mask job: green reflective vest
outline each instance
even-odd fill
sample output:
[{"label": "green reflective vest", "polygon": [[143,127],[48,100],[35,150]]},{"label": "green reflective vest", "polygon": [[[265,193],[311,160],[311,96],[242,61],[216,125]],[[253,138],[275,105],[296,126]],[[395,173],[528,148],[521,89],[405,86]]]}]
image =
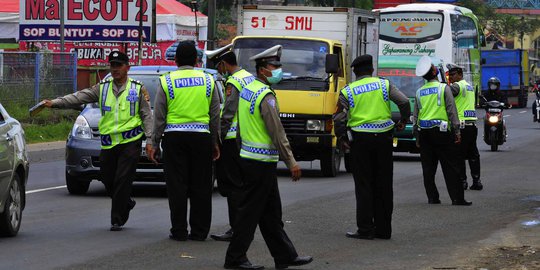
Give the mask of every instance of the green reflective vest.
[{"label": "green reflective vest", "polygon": [[460,88],[459,94],[455,97],[455,101],[459,117],[459,120],[468,121],[473,121],[477,120],[475,106],[475,95],[474,88],[470,85],[464,80],[460,80],[462,81],[457,82]]},{"label": "green reflective vest", "polygon": [[[262,101],[265,96],[269,94],[275,95],[273,91],[265,84],[257,80],[244,87],[240,94],[238,110],[238,119],[241,124],[241,145],[240,156],[243,158],[266,162],[278,162],[279,158],[279,153],[277,149],[274,145],[269,135],[262,117],[260,107]],[[277,106],[277,104],[272,105]]]},{"label": "green reflective vest", "polygon": [[388,80],[375,77],[367,77],[347,85],[341,92],[347,99],[349,103],[349,118],[347,126],[357,132],[368,132],[377,133],[389,131],[394,127],[394,123],[391,119],[391,112],[389,98],[389,90],[390,85]]},{"label": "green reflective vest", "polygon": [[[448,116],[446,110],[444,91],[446,84],[438,82],[429,82],[416,91],[416,98],[418,102],[419,114],[417,123],[420,128],[424,129],[436,127],[440,126],[442,122],[446,122],[448,124]],[[450,124],[447,128],[450,129]]]},{"label": "green reflective vest", "polygon": [[[232,84],[240,93],[244,87],[254,81],[255,77],[250,73],[243,69],[241,69],[231,75],[227,80],[226,84]],[[233,118],[231,125],[224,139],[235,139],[237,131],[237,112]]]},{"label": "green reflective vest", "polygon": [[102,116],[99,121],[98,126],[100,133],[102,149],[109,149],[117,145],[134,141],[139,139],[143,136],[142,121],[139,112],[140,101],[139,101],[142,84],[128,77],[125,89],[117,98],[113,92],[113,80],[109,79],[101,82],[99,88],[100,92],[99,99],[99,105],[101,110]]},{"label": "green reflective vest", "polygon": [[160,81],[167,98],[167,112],[165,132],[177,131],[184,132],[201,132],[210,133],[209,126],[210,117],[209,113],[212,96],[214,89],[214,81],[211,75],[199,70],[188,69],[174,71],[160,76]]}]

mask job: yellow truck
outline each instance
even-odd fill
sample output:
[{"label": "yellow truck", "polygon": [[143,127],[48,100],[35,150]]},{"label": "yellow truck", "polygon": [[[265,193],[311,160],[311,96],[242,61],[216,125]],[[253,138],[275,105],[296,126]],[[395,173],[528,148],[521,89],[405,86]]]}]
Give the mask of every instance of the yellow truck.
[{"label": "yellow truck", "polygon": [[[333,177],[339,172],[341,160],[345,153],[335,135],[332,116],[335,111],[340,90],[348,83],[352,81],[350,64],[358,55],[371,54],[376,68],[378,51],[379,23],[378,15],[370,11],[350,8],[283,6],[246,5],[239,7],[237,36],[233,41],[233,48],[238,58],[239,65],[255,74],[255,64],[249,61],[250,57],[278,44],[283,46],[281,61],[284,74],[283,79],[279,84],[273,86],[279,102],[281,120],[292,147],[296,159],[300,161],[309,161],[320,160],[320,169],[325,177]],[[345,168],[350,172],[350,165],[346,156],[345,161]]]}]

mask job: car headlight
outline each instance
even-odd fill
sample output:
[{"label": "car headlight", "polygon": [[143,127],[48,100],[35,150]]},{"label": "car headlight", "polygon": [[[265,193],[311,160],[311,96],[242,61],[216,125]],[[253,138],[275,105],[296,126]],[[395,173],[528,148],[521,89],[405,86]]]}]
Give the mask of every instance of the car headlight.
[{"label": "car headlight", "polygon": [[72,132],[72,136],[77,138],[86,139],[91,139],[92,137],[92,131],[86,119],[82,116],[78,116],[73,127]]},{"label": "car headlight", "polygon": [[324,129],[324,121],[320,120],[307,120],[307,122],[306,126],[307,130],[316,131],[323,131]]},{"label": "car headlight", "polygon": [[490,116],[488,120],[490,123],[498,123],[499,121],[499,117],[497,116]]}]

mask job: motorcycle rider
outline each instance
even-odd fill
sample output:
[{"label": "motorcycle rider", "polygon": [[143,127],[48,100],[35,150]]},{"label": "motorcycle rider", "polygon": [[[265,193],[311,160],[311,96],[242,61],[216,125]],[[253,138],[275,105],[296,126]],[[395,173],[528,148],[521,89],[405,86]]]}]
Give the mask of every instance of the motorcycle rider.
[{"label": "motorcycle rider", "polygon": [[505,94],[503,94],[500,90],[500,85],[501,83],[498,77],[492,77],[487,81],[488,87],[488,91],[483,97],[488,101],[496,100],[505,104],[509,106],[509,108],[511,107]]},{"label": "motorcycle rider", "polygon": [[538,120],[536,112],[537,108],[537,103],[539,99],[540,101],[540,91],[538,85],[539,85],[539,81],[536,81],[535,86],[534,84],[533,92],[535,93],[536,97],[535,101],[532,104],[532,110],[533,118],[533,122],[538,122]]}]

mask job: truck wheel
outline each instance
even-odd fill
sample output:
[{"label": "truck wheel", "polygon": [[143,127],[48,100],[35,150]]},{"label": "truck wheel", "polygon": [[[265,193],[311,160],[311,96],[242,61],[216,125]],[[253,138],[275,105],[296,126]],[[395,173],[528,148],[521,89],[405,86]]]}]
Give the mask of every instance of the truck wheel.
[{"label": "truck wheel", "polygon": [[65,175],[66,182],[67,188],[69,193],[73,195],[84,195],[88,191],[90,183],[90,181],[81,179],[70,175],[70,174],[66,172]]},{"label": "truck wheel", "polygon": [[21,183],[20,179],[18,174],[14,173],[12,181],[7,194],[7,198],[5,202],[4,209],[3,213],[0,216],[0,236],[15,236],[18,232],[20,227],[22,215],[23,201],[24,192]]},{"label": "truck wheel", "polygon": [[320,165],[323,176],[328,177],[335,177],[339,171],[341,159],[341,156],[334,147],[329,153],[325,153],[322,157],[320,161]]},{"label": "truck wheel", "polygon": [[349,153],[345,153],[344,156],[344,162],[345,168],[347,173],[352,173],[352,155]]}]

